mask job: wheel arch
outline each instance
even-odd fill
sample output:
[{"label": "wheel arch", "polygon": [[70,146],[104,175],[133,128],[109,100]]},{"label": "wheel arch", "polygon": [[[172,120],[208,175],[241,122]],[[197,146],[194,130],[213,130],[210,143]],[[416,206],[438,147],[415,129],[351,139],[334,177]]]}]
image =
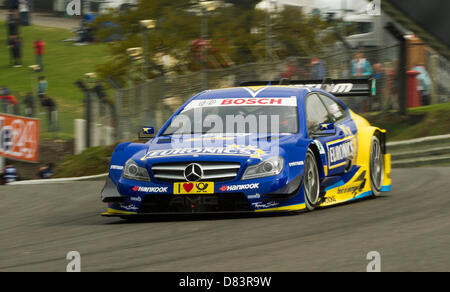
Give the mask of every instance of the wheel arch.
[{"label": "wheel arch", "polygon": [[357,140],[358,138],[358,150],[357,165],[368,165],[370,160],[370,151],[372,143],[372,137],[376,135],[379,139],[381,144],[383,154],[386,154],[387,149],[386,148],[386,130],[377,127],[371,126],[363,127],[358,129]]},{"label": "wheel arch", "polygon": [[315,157],[317,163],[319,175],[320,179],[324,179],[326,176],[327,175],[324,167],[324,163],[321,157],[320,151],[318,147],[315,143],[311,143],[308,148],[309,150],[310,148]]}]

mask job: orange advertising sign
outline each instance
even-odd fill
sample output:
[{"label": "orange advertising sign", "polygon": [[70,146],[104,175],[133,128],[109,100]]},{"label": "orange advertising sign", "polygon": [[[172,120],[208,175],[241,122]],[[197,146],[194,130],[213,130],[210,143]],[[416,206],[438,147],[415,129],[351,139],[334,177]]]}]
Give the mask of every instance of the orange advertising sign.
[{"label": "orange advertising sign", "polygon": [[39,162],[40,126],[40,120],[9,115],[0,114],[0,156],[30,162]]}]

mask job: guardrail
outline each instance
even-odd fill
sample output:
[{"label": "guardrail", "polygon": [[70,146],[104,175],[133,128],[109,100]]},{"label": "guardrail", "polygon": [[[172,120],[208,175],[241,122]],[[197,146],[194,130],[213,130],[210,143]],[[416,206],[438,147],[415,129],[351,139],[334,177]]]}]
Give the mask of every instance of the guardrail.
[{"label": "guardrail", "polygon": [[450,134],[448,135],[433,136],[403,141],[387,143],[388,152],[392,155],[392,168],[401,168],[434,165],[439,165],[450,164]]}]

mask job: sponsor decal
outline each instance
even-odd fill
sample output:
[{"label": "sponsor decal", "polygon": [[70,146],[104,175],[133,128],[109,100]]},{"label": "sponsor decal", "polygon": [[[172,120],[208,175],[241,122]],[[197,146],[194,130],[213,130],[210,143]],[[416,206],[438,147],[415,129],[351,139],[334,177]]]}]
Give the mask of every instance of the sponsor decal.
[{"label": "sponsor decal", "polygon": [[351,159],[354,155],[354,148],[353,137],[349,137],[342,140],[327,143],[328,151],[329,168],[332,169],[341,166],[346,163],[348,159]]},{"label": "sponsor decal", "polygon": [[214,182],[184,182],[180,183],[174,183],[174,193],[175,195],[186,194],[213,194],[214,192]]},{"label": "sponsor decal", "polygon": [[167,193],[168,191],[168,187],[146,187],[136,186],[131,189],[136,192],[153,193]]},{"label": "sponsor decal", "polygon": [[318,147],[320,155],[321,154],[325,154],[325,150],[321,142],[317,140],[314,140],[313,143]]},{"label": "sponsor decal", "polygon": [[139,210],[139,208],[133,204],[121,204],[120,206],[123,210],[128,211],[135,211]]},{"label": "sponsor decal", "polygon": [[224,192],[227,191],[237,191],[248,190],[259,189],[259,184],[261,183],[255,183],[251,184],[235,185],[226,186],[223,186],[219,189]]},{"label": "sponsor decal", "polygon": [[111,165],[110,169],[113,170],[123,170],[124,167],[119,165]]},{"label": "sponsor decal", "polygon": [[260,199],[261,197],[262,196],[258,193],[254,195],[250,195],[246,197],[249,199]]},{"label": "sponsor decal", "polygon": [[293,86],[300,87],[305,87],[322,89],[326,91],[334,94],[341,93],[347,93],[351,92],[354,86],[352,83],[339,83],[335,84],[297,84]]},{"label": "sponsor decal", "polygon": [[360,188],[360,184],[358,185],[348,186],[346,187],[338,188],[337,192],[338,194],[353,193],[355,195]]},{"label": "sponsor decal", "polygon": [[335,103],[333,103],[329,108],[330,112],[332,113],[334,117],[338,119],[342,117],[343,115],[343,114],[339,108],[339,106]]},{"label": "sponsor decal", "polygon": [[40,125],[40,120],[0,114],[0,156],[28,162],[39,162]]},{"label": "sponsor decal", "polygon": [[253,207],[256,209],[264,209],[271,208],[275,207],[279,205],[279,203],[271,201],[272,202],[265,202],[267,203],[260,202],[252,203]]},{"label": "sponsor decal", "polygon": [[295,161],[297,162],[293,162],[289,163],[289,166],[292,167],[298,166],[302,166],[304,165],[304,161]]},{"label": "sponsor decal", "polygon": [[193,155],[221,155],[244,156],[249,156],[255,158],[260,158],[265,152],[255,147],[247,146],[230,145],[225,147],[217,147],[195,148],[182,148],[176,149],[160,150],[150,151],[140,160],[146,160],[154,158],[168,157],[170,156]]},{"label": "sponsor decal", "polygon": [[363,171],[355,181],[351,184],[345,185],[337,189],[337,194],[342,194],[351,193],[354,197],[358,196],[356,195],[363,190],[366,182],[365,175],[366,175],[366,171]]},{"label": "sponsor decal", "polygon": [[138,202],[142,202],[142,198],[140,197],[130,197],[130,200],[133,201]]},{"label": "sponsor decal", "polygon": [[335,197],[336,196],[329,196],[331,197],[326,197],[322,200],[324,200],[323,203],[328,204],[333,203],[337,201]]},{"label": "sponsor decal", "polygon": [[183,111],[195,108],[211,107],[226,106],[293,106],[297,106],[297,97],[288,97],[258,98],[254,98],[231,98],[221,99],[193,100],[185,107]]}]

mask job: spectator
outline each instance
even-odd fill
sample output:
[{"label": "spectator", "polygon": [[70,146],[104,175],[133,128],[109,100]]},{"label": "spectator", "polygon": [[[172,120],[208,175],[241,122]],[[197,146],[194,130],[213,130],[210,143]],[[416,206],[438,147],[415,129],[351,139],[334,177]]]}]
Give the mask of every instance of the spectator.
[{"label": "spectator", "polygon": [[426,69],[425,68],[423,63],[419,63],[411,70],[417,71],[420,73],[417,77],[418,81],[418,91],[420,91],[422,98],[422,105],[430,105],[431,101],[430,100],[431,91],[432,87],[432,82],[430,77]]},{"label": "spectator", "polygon": [[33,47],[35,50],[36,60],[36,64],[39,65],[39,69],[38,72],[42,72],[44,69],[43,62],[43,58],[45,46],[45,42],[38,38],[34,43]]},{"label": "spectator", "polygon": [[14,35],[10,36],[9,35],[7,46],[9,50],[10,54],[10,65],[11,67],[14,66],[15,62],[14,53],[14,47],[16,39],[15,40],[16,36]]},{"label": "spectator", "polygon": [[362,52],[358,52],[355,54],[355,58],[351,61],[351,77],[354,78],[367,78],[371,76],[372,74],[372,70],[370,62],[366,59],[365,60],[364,56]]},{"label": "spectator", "polygon": [[387,96],[386,101],[383,106],[383,110],[388,110],[392,109],[397,110],[399,107],[399,102],[398,98],[399,94],[398,89],[398,82],[399,82],[397,73],[398,69],[398,60],[394,60],[391,62],[387,62],[385,67],[386,75],[386,86]]},{"label": "spectator", "polygon": [[25,115],[28,117],[34,117],[35,115],[35,104],[33,95],[30,91],[26,96],[24,100],[25,108]]},{"label": "spectator", "polygon": [[54,174],[53,167],[54,167],[52,163],[50,163],[44,166],[39,169],[38,176],[42,179],[50,179],[53,175]]},{"label": "spectator", "polygon": [[296,60],[294,59],[290,59],[292,60],[289,60],[288,66],[285,72],[281,73],[280,76],[281,79],[291,79],[295,74],[296,76],[297,71],[297,67]]},{"label": "spectator", "polygon": [[39,82],[38,87],[38,96],[42,102],[43,97],[47,94],[48,88],[48,83],[45,77],[44,76],[40,76],[38,79]]},{"label": "spectator", "polygon": [[8,15],[7,26],[8,38],[14,35],[19,35],[19,31],[20,21],[17,12],[11,10]]},{"label": "spectator", "polygon": [[[350,62],[351,68],[350,73],[352,78],[369,78],[372,74],[372,67],[370,63],[364,56],[362,52],[358,51],[355,55],[354,59]],[[367,100],[361,101],[361,97],[354,97],[353,102],[353,106],[352,104],[353,109],[359,113],[367,111],[368,105]]]},{"label": "spectator", "polygon": [[380,110],[381,109],[382,99],[383,95],[384,97],[383,91],[385,91],[385,69],[384,69],[382,64],[377,63],[373,65],[373,73],[372,78],[375,80],[376,84],[376,99],[377,105],[375,108]]},{"label": "spectator", "polygon": [[0,91],[0,96],[7,96],[11,94],[11,91],[4,85],[3,85],[1,90]]},{"label": "spectator", "polygon": [[7,165],[4,169],[2,174],[0,176],[2,184],[6,184],[18,181],[19,179],[18,173],[16,167],[13,165]]},{"label": "spectator", "polygon": [[10,37],[8,45],[9,48],[12,56],[11,60],[13,67],[17,68],[18,67],[22,67],[21,57],[22,43],[20,37],[14,35]]},{"label": "spectator", "polygon": [[57,125],[58,123],[58,117],[57,106],[54,100],[48,96],[44,95],[41,101],[41,103],[43,107],[47,107],[48,113],[48,131],[51,132],[56,132],[58,129]]},{"label": "spectator", "polygon": [[25,26],[29,26],[29,13],[30,9],[29,5],[28,0],[19,0],[18,9],[19,9],[20,17],[20,21],[21,25]]},{"label": "spectator", "polygon": [[8,112],[8,108],[9,102],[7,98],[7,97],[11,95],[11,91],[4,85],[0,91],[0,96],[2,100],[2,111],[3,113],[7,113]]},{"label": "spectator", "polygon": [[315,58],[313,58],[311,64],[311,74],[310,79],[315,80],[322,80],[325,78],[326,74],[326,70],[324,64],[324,63],[321,59]]}]

